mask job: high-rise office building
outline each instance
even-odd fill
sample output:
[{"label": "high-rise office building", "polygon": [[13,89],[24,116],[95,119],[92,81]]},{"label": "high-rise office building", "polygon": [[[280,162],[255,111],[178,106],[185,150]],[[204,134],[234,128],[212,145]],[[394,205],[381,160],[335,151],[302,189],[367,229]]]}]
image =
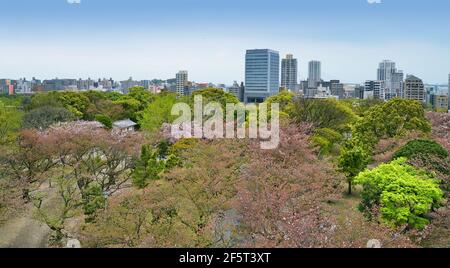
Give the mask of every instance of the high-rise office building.
[{"label": "high-rise office building", "polygon": [[419,78],[409,74],[405,81],[404,86],[404,98],[408,99],[415,100],[422,102],[426,102],[426,94],[425,87],[423,81]]},{"label": "high-rise office building", "polygon": [[383,86],[381,94],[381,98],[386,100],[391,99],[397,97],[403,97],[404,94],[403,89],[403,83],[404,75],[402,71],[398,71],[396,67],[396,63],[392,61],[388,60],[384,60],[384,61],[380,63],[377,72],[377,80],[383,81]]},{"label": "high-rise office building", "polygon": [[280,80],[280,59],[279,52],[268,49],[255,49],[251,50],[247,50],[246,54],[245,71],[245,94],[244,101],[248,103],[259,102],[263,102],[266,98],[276,94],[279,92]]},{"label": "high-rise office building", "polygon": [[381,99],[383,85],[383,81],[378,81],[370,80],[365,82],[363,98],[366,99]]},{"label": "high-rise office building", "polygon": [[308,87],[311,88],[317,88],[317,87],[321,81],[321,62],[319,61],[311,61],[309,62],[308,75]]},{"label": "high-rise office building", "polygon": [[340,83],[340,80],[331,80],[329,84],[330,91],[331,95],[339,97],[339,99],[343,99],[345,94],[344,85],[345,84]]},{"label": "high-rise office building", "polygon": [[282,60],[281,69],[281,87],[285,89],[287,89],[291,91],[295,91],[297,87],[298,69],[298,63],[297,59],[294,59],[292,54],[288,54],[285,59]]},{"label": "high-rise office building", "polygon": [[176,94],[177,92],[180,96],[184,96],[185,94],[185,92],[188,86],[188,71],[179,71],[176,75]]}]

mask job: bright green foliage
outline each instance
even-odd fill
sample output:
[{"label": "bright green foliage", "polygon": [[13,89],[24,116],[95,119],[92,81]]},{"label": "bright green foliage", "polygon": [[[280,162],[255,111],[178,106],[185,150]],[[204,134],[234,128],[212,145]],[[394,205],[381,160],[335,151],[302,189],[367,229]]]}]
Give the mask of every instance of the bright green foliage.
[{"label": "bright green foliage", "polygon": [[6,106],[14,107],[18,108],[22,106],[25,101],[26,101],[27,97],[19,95],[5,96],[1,96],[0,94],[0,102],[4,104]]},{"label": "bright green foliage", "polygon": [[346,105],[336,100],[329,99],[325,100],[313,99],[302,99],[295,101],[289,116],[299,123],[311,123],[317,128],[329,128],[342,133],[348,132],[350,130],[350,126],[357,118],[353,111]]},{"label": "bright green foliage", "polygon": [[55,92],[41,93],[37,94],[33,96],[30,103],[26,108],[28,110],[33,110],[38,108],[49,107],[55,107],[64,108],[72,113],[75,117],[79,118],[83,118],[90,104],[89,98],[82,94],[77,92]]},{"label": "bright green foliage", "polygon": [[338,143],[342,141],[343,137],[340,133],[332,129],[328,128],[324,128],[322,129],[317,129],[312,139],[313,144],[320,148],[320,152],[319,155],[326,155],[331,153]]},{"label": "bright green foliage", "polygon": [[284,115],[288,116],[293,107],[293,106],[295,95],[294,93],[284,90],[278,94],[270,97],[266,99],[265,103],[267,103],[270,112],[271,103],[277,103],[279,104],[280,112]]},{"label": "bright green foliage", "polygon": [[142,147],[141,156],[137,163],[132,175],[133,183],[136,187],[142,189],[148,186],[149,182],[153,180],[159,180],[162,173],[173,167],[177,165],[178,161],[176,156],[173,154],[169,154],[169,146],[167,142],[161,142],[155,149],[153,146],[147,145]]},{"label": "bright green foliage", "polygon": [[144,88],[142,87],[134,87],[127,90],[130,92],[124,96],[131,98],[132,98],[136,100],[140,103],[139,110],[144,110],[154,99],[155,95]]},{"label": "bright green foliage", "polygon": [[216,102],[222,105],[224,109],[228,103],[232,103],[236,104],[240,102],[236,96],[221,89],[213,88],[208,88],[206,89],[200,90],[193,92],[193,93],[191,97],[191,102],[193,102],[195,96],[201,95],[203,98],[203,104],[206,105],[211,102]]},{"label": "bright green foliage", "polygon": [[102,114],[99,114],[95,116],[95,120],[101,123],[108,129],[112,129],[113,125],[113,123],[110,117],[107,116]]},{"label": "bright green foliage", "polygon": [[0,100],[0,145],[8,143],[14,140],[15,134],[20,127],[23,113],[14,107],[7,106]]},{"label": "bright green foliage", "polygon": [[356,146],[349,146],[343,149],[339,158],[338,162],[338,166],[341,172],[342,172],[346,175],[348,183],[348,193],[352,195],[352,185],[355,177],[361,172],[366,169],[369,162],[370,157],[366,150],[360,146],[354,145]]},{"label": "bright green foliage", "polygon": [[52,125],[56,123],[70,122],[75,119],[74,115],[70,112],[64,108],[56,107],[45,106],[43,107],[37,108],[26,113],[23,120],[23,128],[32,129],[32,128],[39,129],[46,129]]},{"label": "bright green foliage", "polygon": [[407,132],[417,130],[428,134],[431,130],[430,124],[425,117],[425,112],[423,106],[417,101],[401,99],[396,98],[382,104],[373,107],[367,111],[362,119],[357,122],[354,133],[361,140],[366,140],[373,146],[382,138],[390,138],[403,135]]},{"label": "bright green foliage", "polygon": [[119,120],[125,118],[129,118],[136,122],[140,117],[140,113],[147,108],[150,103],[154,100],[155,95],[141,87],[129,88],[129,93],[125,95],[116,93],[108,93],[91,91],[83,92],[56,92],[40,93],[33,96],[30,102],[26,107],[27,111],[43,107],[62,107],[74,114],[77,118],[85,120],[94,120],[97,114],[103,114],[109,116],[113,120]]},{"label": "bright green foliage", "polygon": [[113,104],[119,105],[123,108],[124,112],[123,114],[124,118],[129,118],[134,121],[136,121],[139,112],[140,112],[139,108],[140,110],[141,105],[139,101],[132,98],[125,97],[113,102],[115,103]]},{"label": "bright green foliage", "polygon": [[134,87],[129,89],[129,93],[123,96],[114,102],[114,104],[121,105],[124,111],[123,118],[128,118],[136,122],[139,122],[143,115],[142,114],[155,99],[157,95],[153,94],[142,87]]},{"label": "bright green foliage", "polygon": [[355,178],[355,183],[363,185],[364,189],[362,194],[363,200],[361,208],[369,212],[374,206],[380,206],[380,216],[382,221],[392,226],[396,226],[407,225],[413,228],[422,229],[430,222],[425,216],[431,209],[435,209],[439,207],[443,198],[443,193],[439,187],[439,183],[424,172],[406,164],[406,158],[400,158],[388,164],[384,164],[373,170],[369,170],[361,173]]},{"label": "bright green foliage", "polygon": [[83,118],[90,104],[89,98],[79,93],[75,92],[60,92],[62,93],[58,93],[58,100],[62,103],[65,108],[71,112],[78,118]]},{"label": "bright green foliage", "polygon": [[350,133],[352,124],[358,119],[348,104],[331,99],[321,100],[323,99],[298,99],[288,106],[289,116],[297,123],[308,123],[313,125],[317,129],[314,136],[312,138],[312,142],[320,149],[319,154],[322,155],[326,155],[330,153],[335,149],[340,149],[336,146],[343,140],[344,136]]},{"label": "bright green foliage", "polygon": [[142,116],[139,122],[142,129],[152,132],[155,132],[160,130],[163,123],[170,123],[176,118],[171,115],[172,107],[176,104],[177,100],[176,94],[170,93],[163,93],[156,96],[154,101],[148,105],[146,109],[142,112]]},{"label": "bright green foliage", "polygon": [[426,157],[434,156],[445,159],[449,156],[449,154],[446,149],[444,149],[441,145],[434,141],[428,140],[415,140],[410,142],[404,146],[394,154],[393,159],[404,157],[410,159],[417,157],[423,157],[428,158]]},{"label": "bright green foliage", "polygon": [[32,110],[43,107],[61,107],[62,109],[63,105],[62,102],[59,100],[58,95],[60,93],[54,92],[51,92],[47,93],[40,93],[33,95],[28,105],[25,107],[27,111]]}]

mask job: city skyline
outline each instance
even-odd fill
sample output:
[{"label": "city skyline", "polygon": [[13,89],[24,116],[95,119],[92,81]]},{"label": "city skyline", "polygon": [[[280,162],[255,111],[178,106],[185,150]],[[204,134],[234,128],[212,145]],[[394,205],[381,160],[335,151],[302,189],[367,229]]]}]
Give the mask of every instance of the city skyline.
[{"label": "city skyline", "polygon": [[0,19],[0,34],[6,37],[0,45],[0,76],[13,78],[26,77],[115,77],[120,81],[132,76],[138,79],[157,78],[171,78],[178,70],[188,70],[193,81],[210,81],[216,83],[231,83],[235,80],[244,81],[245,63],[242,59],[247,49],[270,48],[279,51],[281,55],[294,54],[298,60],[299,81],[308,78],[308,61],[317,60],[322,62],[323,79],[327,80],[338,79],[347,83],[359,83],[376,78],[375,68],[381,60],[388,59],[394,61],[404,73],[420,76],[426,83],[445,84],[450,70],[450,53],[448,46],[450,39],[446,32],[450,25],[450,20],[445,11],[450,9],[450,3],[445,0],[420,1],[386,0],[379,4],[369,4],[367,0],[334,1],[330,0],[303,1],[275,0],[255,1],[220,0],[207,2],[196,0],[143,1],[135,0],[125,1],[85,0],[78,4],[70,4],[65,0],[54,1],[0,0],[0,8],[8,11]]}]

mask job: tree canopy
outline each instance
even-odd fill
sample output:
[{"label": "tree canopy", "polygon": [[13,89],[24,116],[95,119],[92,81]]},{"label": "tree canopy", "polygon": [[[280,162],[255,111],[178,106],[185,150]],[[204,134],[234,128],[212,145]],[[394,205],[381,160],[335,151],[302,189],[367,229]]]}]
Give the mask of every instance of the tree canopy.
[{"label": "tree canopy", "polygon": [[407,225],[413,228],[423,229],[429,223],[429,219],[426,218],[426,213],[439,207],[443,198],[443,193],[439,187],[439,182],[426,173],[406,164],[406,158],[400,158],[388,164],[384,164],[373,170],[369,170],[361,173],[354,179],[356,183],[363,185],[364,189],[362,194],[363,200],[361,207],[364,210],[371,212],[376,206],[380,206],[380,216],[383,222],[393,226]]},{"label": "tree canopy", "polygon": [[408,131],[421,131],[428,134],[431,130],[431,126],[425,116],[425,111],[422,105],[417,101],[396,98],[381,104],[376,105],[369,109],[361,119],[355,124],[355,134],[359,136],[362,139],[366,139],[372,137],[376,143],[381,138],[386,138],[404,135]]},{"label": "tree canopy", "polygon": [[26,113],[23,120],[23,128],[31,128],[44,130],[45,129],[56,123],[60,123],[73,121],[76,118],[73,114],[64,108],[59,107],[43,106],[45,107],[40,107],[32,110]]}]

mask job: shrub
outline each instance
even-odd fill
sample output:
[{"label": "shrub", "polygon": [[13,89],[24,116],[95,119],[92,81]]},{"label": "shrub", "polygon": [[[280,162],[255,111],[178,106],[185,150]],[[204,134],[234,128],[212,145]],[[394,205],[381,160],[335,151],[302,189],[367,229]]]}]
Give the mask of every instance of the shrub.
[{"label": "shrub", "polygon": [[380,207],[380,213],[381,221],[394,227],[405,225],[412,228],[423,229],[429,222],[425,215],[431,210],[439,207],[443,198],[443,193],[439,187],[438,181],[426,174],[426,173],[406,164],[407,158],[400,158],[388,164],[384,164],[373,170],[369,170],[361,173],[355,178],[355,183],[363,185],[364,189],[362,194],[363,200],[361,205],[361,209],[369,213],[373,208]]},{"label": "shrub", "polygon": [[440,158],[448,158],[449,154],[441,145],[434,141],[426,140],[415,140],[410,142],[403,147],[394,154],[393,159],[404,157],[410,159],[417,157],[425,157],[427,158],[431,156],[436,156]]},{"label": "shrub", "polygon": [[415,140],[410,142],[403,147],[394,154],[393,159],[404,157],[408,159],[408,163],[413,166],[434,174],[441,180],[445,190],[446,188],[446,183],[448,187],[448,175],[450,175],[450,167],[448,163],[448,158],[449,154],[446,149],[442,147],[439,143],[429,140]]}]

